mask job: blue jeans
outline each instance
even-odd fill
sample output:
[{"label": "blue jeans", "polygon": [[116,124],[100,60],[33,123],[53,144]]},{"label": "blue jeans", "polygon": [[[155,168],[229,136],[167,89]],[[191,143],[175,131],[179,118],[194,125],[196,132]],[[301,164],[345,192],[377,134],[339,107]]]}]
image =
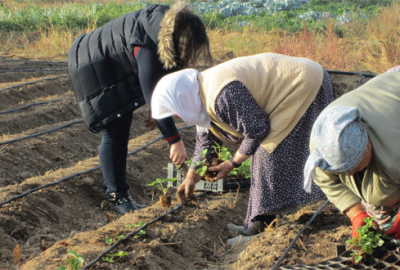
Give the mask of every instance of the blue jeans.
[{"label": "blue jeans", "polygon": [[129,186],[126,179],[126,166],[130,129],[132,122],[132,111],[131,113],[127,113],[117,120],[114,121],[108,125],[102,132],[102,138],[100,146],[99,155],[100,165],[104,180],[103,186],[107,193],[114,192],[125,192],[129,190]]}]

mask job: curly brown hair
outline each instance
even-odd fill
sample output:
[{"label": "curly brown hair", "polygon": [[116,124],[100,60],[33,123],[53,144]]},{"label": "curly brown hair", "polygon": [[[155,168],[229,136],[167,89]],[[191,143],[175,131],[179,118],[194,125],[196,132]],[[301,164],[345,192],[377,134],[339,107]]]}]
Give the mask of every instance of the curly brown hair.
[{"label": "curly brown hair", "polygon": [[189,5],[178,2],[172,6],[168,12],[165,15],[161,23],[161,28],[159,36],[158,52],[160,56],[160,60],[164,63],[164,68],[169,69],[173,67],[178,67],[183,68],[194,67],[200,58],[202,56],[205,63],[212,65],[212,56],[210,50],[209,40],[204,23],[198,15],[194,14]]}]

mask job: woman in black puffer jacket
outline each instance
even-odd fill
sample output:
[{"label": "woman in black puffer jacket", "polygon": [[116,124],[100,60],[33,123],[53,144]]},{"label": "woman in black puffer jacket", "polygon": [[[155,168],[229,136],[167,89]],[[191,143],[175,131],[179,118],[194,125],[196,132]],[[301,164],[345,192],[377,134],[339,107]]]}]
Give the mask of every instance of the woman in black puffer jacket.
[{"label": "woman in black puffer jacket", "polygon": [[[68,55],[69,72],[77,101],[81,110],[85,124],[93,132],[102,132],[102,138],[99,155],[100,163],[104,179],[104,187],[107,193],[106,198],[111,204],[112,209],[122,214],[144,207],[135,203],[129,194],[129,186],[126,179],[126,163],[129,134],[134,110],[146,104],[150,108],[151,95],[159,79],[165,75],[183,68],[193,67],[202,55],[207,63],[211,63],[211,59],[209,41],[204,24],[198,16],[194,14],[186,4],[178,3],[172,6],[160,5],[152,5],[145,9],[129,13],[108,23],[96,30],[82,35],[76,39],[71,48]],[[172,117],[155,121],[165,139],[170,143],[170,159],[177,164],[182,164],[187,158],[186,151]],[[150,110],[148,123],[154,124]]]}]

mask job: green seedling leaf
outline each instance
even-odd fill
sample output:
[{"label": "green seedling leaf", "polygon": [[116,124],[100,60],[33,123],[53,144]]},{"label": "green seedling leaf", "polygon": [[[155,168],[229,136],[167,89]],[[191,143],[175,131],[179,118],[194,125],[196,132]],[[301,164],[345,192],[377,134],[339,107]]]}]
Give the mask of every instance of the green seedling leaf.
[{"label": "green seedling leaf", "polygon": [[362,260],[363,256],[359,255],[358,255],[354,257],[355,262],[358,263]]},{"label": "green seedling leaf", "polygon": [[110,245],[114,243],[114,241],[110,236],[106,236],[105,239],[105,243],[108,245]]},{"label": "green seedling leaf", "polygon": [[167,194],[167,193],[169,189],[168,185],[166,188],[163,183],[169,182],[173,182],[177,180],[177,178],[164,178],[166,179],[157,178],[156,180],[149,184],[146,185],[148,186],[152,186],[159,185],[158,188],[160,190],[164,193],[162,194]]},{"label": "green seedling leaf", "polygon": [[363,257],[363,253],[372,254],[374,249],[380,247],[384,244],[384,240],[381,238],[389,238],[386,236],[376,232],[377,227],[373,224],[374,218],[370,217],[364,219],[365,225],[358,228],[356,230],[360,236],[357,238],[353,238],[345,242],[348,244],[352,244],[358,251],[350,255],[354,257],[355,262],[357,263],[361,261]]},{"label": "green seedling leaf", "polygon": [[144,222],[140,222],[137,224],[129,224],[125,226],[129,229],[133,227],[140,227],[144,225]]},{"label": "green seedling leaf", "polygon": [[126,236],[122,235],[119,235],[115,238],[119,240],[124,238]]},{"label": "green seedling leaf", "polygon": [[123,251],[119,251],[118,253],[111,254],[107,254],[104,258],[103,256],[103,261],[112,263],[113,262],[114,262],[116,258],[117,258],[117,259],[128,255],[128,253]]},{"label": "green seedling leaf", "polygon": [[208,151],[208,149],[202,149],[204,150],[200,150],[202,151],[200,152],[202,157],[205,158],[206,155]]},{"label": "green seedling leaf", "polygon": [[200,175],[200,176],[204,176],[204,175],[208,168],[207,166],[202,166],[196,170],[196,173]]},{"label": "green seedling leaf", "polygon": [[65,266],[61,266],[57,269],[60,270],[68,270]]},{"label": "green seedling leaf", "polygon": [[117,252],[119,253],[111,254],[113,257],[121,257],[129,255],[127,254],[129,253],[122,251]]},{"label": "green seedling leaf", "polygon": [[80,268],[81,265],[83,265],[84,261],[83,257],[75,251],[74,250],[70,250],[69,249],[68,254],[73,256],[67,259],[67,264],[69,264],[71,266],[72,270],[76,270]]},{"label": "green seedling leaf", "polygon": [[140,230],[134,237],[134,238],[138,238],[143,237],[147,235],[146,231],[142,230]]},{"label": "green seedling leaf", "polygon": [[113,261],[115,260],[111,257],[103,257],[103,259],[102,257],[103,261],[111,263],[115,262]]}]

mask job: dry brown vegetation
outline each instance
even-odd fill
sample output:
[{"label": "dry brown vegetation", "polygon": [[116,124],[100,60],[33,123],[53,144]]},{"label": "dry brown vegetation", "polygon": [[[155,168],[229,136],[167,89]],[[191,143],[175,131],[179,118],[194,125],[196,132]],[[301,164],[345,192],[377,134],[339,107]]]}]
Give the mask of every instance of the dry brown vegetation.
[{"label": "dry brown vegetation", "polygon": [[[285,32],[278,30],[268,32],[245,27],[242,32],[229,32],[225,30],[208,31],[212,46],[212,51],[218,60],[228,58],[237,57],[265,52],[273,52],[309,58],[320,63],[327,69],[349,71],[369,71],[380,73],[399,63],[400,49],[399,29],[400,25],[400,6],[397,1],[392,6],[385,8],[379,16],[366,22],[360,19],[346,25],[340,37],[334,30],[334,21],[329,22],[327,30],[323,32],[308,31],[306,24],[303,31],[295,34]],[[0,58],[13,58],[43,60],[65,61],[71,44],[80,33],[76,33],[69,31],[61,31],[51,28],[46,31],[29,33],[1,33]],[[60,1],[42,1],[41,5],[60,5]],[[93,26],[88,26],[87,32],[93,30]],[[89,2],[86,0],[74,1],[69,2]],[[13,5],[27,5],[22,2]],[[104,0],[98,2],[109,2]]]}]

